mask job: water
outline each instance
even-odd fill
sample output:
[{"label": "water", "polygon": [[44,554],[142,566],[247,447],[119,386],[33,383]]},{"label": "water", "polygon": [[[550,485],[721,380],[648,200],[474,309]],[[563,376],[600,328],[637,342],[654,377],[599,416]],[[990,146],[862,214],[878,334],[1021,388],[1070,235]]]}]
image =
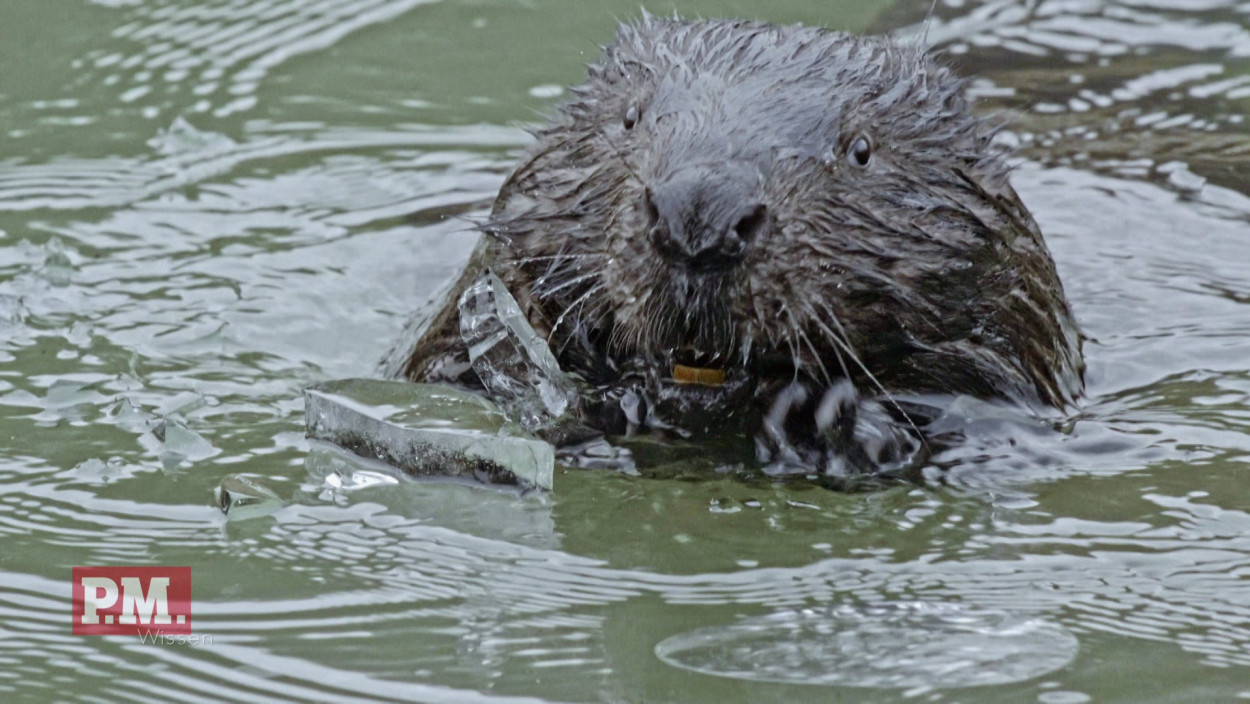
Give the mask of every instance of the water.
[{"label": "water", "polygon": [[[462,218],[480,216],[528,138],[523,130],[637,7],[635,2],[328,0],[64,0],[7,0],[0,34],[0,546],[0,699],[345,699],[615,701],[1224,702],[1250,696],[1250,496],[1244,489],[1250,462],[1250,137],[1250,14],[1237,1],[942,2],[930,36],[969,77],[985,111],[1006,113],[1024,155],[1013,182],[1045,230],[1087,341],[1089,398],[1057,432],[1010,426],[940,457],[929,484],[857,493],[697,471],[679,463],[645,478],[604,471],[557,471],[555,493],[518,496],[456,483],[395,483],[342,457],[311,451],[303,437],[302,388],[325,379],[368,374],[415,309],[452,278],[475,241]],[[71,565],[191,565],[194,571],[196,645],[164,645],[69,634]],[[828,641],[777,638],[774,624],[871,644],[881,671],[899,676],[867,688],[777,683],[834,652]],[[1045,636],[1022,641],[1047,667],[1001,679],[902,677],[911,672],[950,672],[928,644],[946,639],[982,663],[999,635],[1022,624]],[[928,4],[784,2],[769,4],[766,18],[859,29],[915,25]],[[696,671],[664,663],[674,641],[757,630],[746,651],[778,654],[742,679],[728,676],[732,660]],[[237,520],[220,512],[214,490],[231,475],[269,488],[283,501]],[[680,3],[688,15],[757,15],[754,2]],[[917,604],[942,618],[908,620]]]},{"label": "water", "polygon": [[704,673],[753,681],[868,688],[899,688],[926,690],[941,687],[1000,685],[1038,677],[1068,665],[1079,651],[1079,643],[1071,633],[1045,621],[1017,617],[1003,612],[973,611],[956,605],[896,602],[864,608],[847,607],[786,610],[745,620],[731,626],[700,629],[667,639],[656,646],[656,654],[666,663]]}]

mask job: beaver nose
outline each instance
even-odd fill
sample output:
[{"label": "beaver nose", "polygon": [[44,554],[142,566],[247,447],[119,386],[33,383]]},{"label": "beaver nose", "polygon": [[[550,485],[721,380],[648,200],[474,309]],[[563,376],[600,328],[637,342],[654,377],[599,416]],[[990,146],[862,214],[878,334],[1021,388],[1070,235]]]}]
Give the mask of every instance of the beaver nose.
[{"label": "beaver nose", "polygon": [[759,201],[760,179],[757,172],[729,170],[719,167],[690,167],[647,188],[644,196],[649,237],[656,249],[664,258],[697,271],[720,270],[728,268],[740,261],[751,242],[759,237],[768,224],[768,208]]}]

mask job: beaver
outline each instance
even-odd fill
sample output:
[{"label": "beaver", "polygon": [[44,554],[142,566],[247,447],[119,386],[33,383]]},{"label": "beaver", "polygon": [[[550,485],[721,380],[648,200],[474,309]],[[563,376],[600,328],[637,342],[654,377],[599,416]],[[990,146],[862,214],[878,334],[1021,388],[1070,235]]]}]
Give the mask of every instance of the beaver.
[{"label": "beaver", "polygon": [[916,458],[924,443],[921,413],[899,398],[920,394],[961,394],[1012,401],[1032,408],[1066,408],[1082,393],[1081,343],[1054,264],[1036,222],[1009,183],[1008,154],[994,143],[996,125],[970,111],[962,80],[919,45],[804,26],[780,26],[755,21],[666,19],[645,15],[624,25],[548,124],[534,131],[535,142],[498,193],[479,248],[437,312],[392,353],[391,374],[415,381],[452,382],[478,388],[458,323],[458,297],[487,267],[501,278],[564,368],[588,383],[584,412],[590,424],[610,434],[647,424],[636,407],[642,397],[655,427],[699,426],[693,433],[748,428],[761,460],[813,471],[877,470],[890,462]]}]

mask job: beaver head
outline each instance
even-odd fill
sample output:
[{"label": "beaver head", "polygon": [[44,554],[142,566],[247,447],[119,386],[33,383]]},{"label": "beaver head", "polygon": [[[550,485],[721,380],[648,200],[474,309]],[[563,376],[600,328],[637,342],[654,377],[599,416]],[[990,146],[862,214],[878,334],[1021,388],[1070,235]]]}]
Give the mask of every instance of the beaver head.
[{"label": "beaver head", "polygon": [[671,369],[674,362],[748,375],[797,375],[823,382],[843,376],[889,390],[959,392],[1063,405],[1081,389],[1079,344],[1055,268],[1033,219],[1007,182],[1008,166],[992,142],[993,128],[969,111],[962,82],[919,46],[813,28],[775,26],[758,22],[662,20],[648,16],[624,27],[548,125],[536,131],[537,142],[501,191],[486,230],[505,243],[513,259],[506,271],[538,328],[548,333],[564,364],[595,378],[617,369],[621,360],[644,360],[655,369]]}]

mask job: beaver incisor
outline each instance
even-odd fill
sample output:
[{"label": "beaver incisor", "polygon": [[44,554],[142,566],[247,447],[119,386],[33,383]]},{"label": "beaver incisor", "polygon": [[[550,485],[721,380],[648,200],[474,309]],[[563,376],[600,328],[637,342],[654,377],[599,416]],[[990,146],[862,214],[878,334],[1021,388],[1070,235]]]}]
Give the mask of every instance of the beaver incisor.
[{"label": "beaver incisor", "polygon": [[[969,111],[964,83],[920,46],[814,28],[745,21],[683,21],[646,17],[625,26],[554,117],[499,192],[478,253],[413,348],[404,350],[394,372],[414,381],[455,381],[478,386],[460,338],[456,305],[460,292],[488,266],[506,282],[539,332],[548,336],[563,369],[576,372],[602,391],[631,379],[714,379],[754,400],[752,418],[766,422],[779,403],[830,415],[821,393],[834,386],[887,400],[900,393],[959,393],[1063,408],[1081,392],[1083,367],[1077,334],[1056,271],[1036,223],[1009,184],[1005,154],[991,143],[995,128]],[[744,406],[729,392],[702,402],[705,410],[741,417]],[[691,385],[688,396],[708,392]],[[815,428],[828,433],[828,417]]]}]

